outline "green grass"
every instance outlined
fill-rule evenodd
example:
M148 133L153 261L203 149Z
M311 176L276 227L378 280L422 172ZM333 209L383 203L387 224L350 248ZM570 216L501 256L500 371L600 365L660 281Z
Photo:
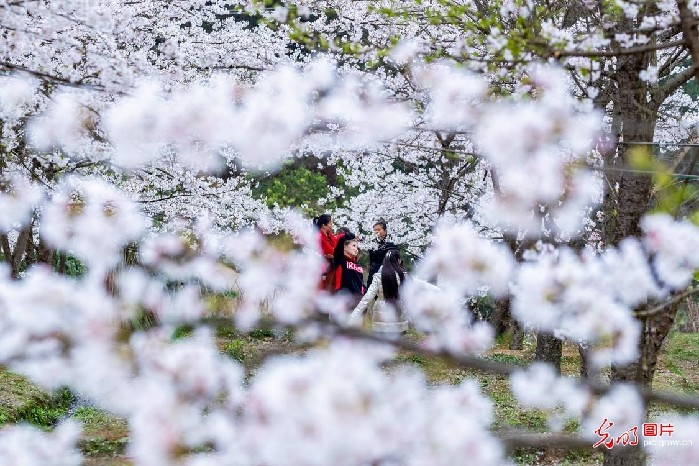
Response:
M254 329L248 333L251 338L259 340L269 338L274 338L274 333L272 329L267 327L262 327L264 328L260 328Z
M75 418L80 420L85 425L96 425L104 423L110 421L110 416L106 412L94 407L88 406L83 406L76 409L73 415Z
M684 373L681 368L678 367L673 361L669 361L667 365L667 369L671 372L682 377L685 377Z
M665 347L660 356L653 385L655 389L682 391L687 394L694 395L699 394L699 372L696 367L699 360L699 334L671 332L665 343ZM687 411L677 410L681 412Z
M4 370L0 370L0 425L16 422L19 416L20 411L27 410L34 406L44 406L49 404L50 400L50 395L40 389L21 376Z
M522 465L529 465L537 463L540 461L544 454L542 451L538 451L530 449L519 449L514 452L513 457L515 464Z
M428 365L428 358L422 355L416 354L408 354L404 355L400 355L395 358L393 362L400 363L408 363L416 365L422 368Z
M181 325L175 329L171 338L174 340L189 338L193 333L193 327L189 325Z
M220 325L216 327L216 337L220 339L225 338L237 338L239 335L235 328L231 325Z
M54 427L58 421L66 416L73 401L74 397L70 391L66 389L59 390L50 397L47 404L42 404L30 405L22 409L17 412L17 417L14 422L26 422L41 428L48 429Z
M114 416L107 412L91 406L82 406L75 410L73 417L81 421L83 428L83 434L80 443L80 447L84 454L89 457L96 457L113 456L121 454L125 452L128 441L128 427L125 420Z
M482 391L486 395L493 401L495 412L494 428L499 429L525 429L540 432L547 431L547 417L545 411L530 409L525 409L521 407L512 393L509 387L509 381L505 376L481 375L477 377L480 383Z
M65 388L52 393L46 393L30 383L23 377L4 371L0 371L0 425L26 422L43 429L50 429L56 425L60 419L66 416L74 398L71 392Z
M670 357L677 360L688 361L695 363L699 360L699 333L686 333L672 332L668 338L667 351Z
M113 439L95 438L82 440L79 445L82 452L87 456L91 457L114 456L124 453L128 444L128 437L125 437L117 439Z
M224 349L224 353L233 359L241 363L245 362L247 355L246 347L244 340L240 339L235 339L227 344Z
M515 464L522 465L540 465L573 466L593 466L602 465L603 461L603 455L600 451L582 450L576 450L564 451L553 448L546 450L524 449L518 449L513 453L512 458Z
M524 355L506 354L493 354L485 357L486 359L494 361L499 362L521 366L525 366L529 362L529 358L525 357Z

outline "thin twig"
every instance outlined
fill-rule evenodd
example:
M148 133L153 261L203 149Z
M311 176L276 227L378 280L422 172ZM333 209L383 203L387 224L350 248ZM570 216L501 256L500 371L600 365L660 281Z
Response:
M671 299L648 310L635 312L635 316L643 318L650 317L663 312L669 307L674 304L694 294L699 293L699 288L689 288L683 292L675 296Z

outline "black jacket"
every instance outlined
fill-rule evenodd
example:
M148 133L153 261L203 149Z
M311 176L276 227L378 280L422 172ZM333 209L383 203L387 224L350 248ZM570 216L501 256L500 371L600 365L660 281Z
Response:
M364 294L366 289L364 285L363 276L363 270L361 266L355 262L343 257L340 262L339 266L335 270L335 291L340 292L344 291L356 295L360 296Z
M381 241L377 240L378 245L376 249L369 250L369 272L368 276L367 287L370 287L374 275L383 264L384 258L389 250L397 250L399 249L397 245L384 239L385 240Z

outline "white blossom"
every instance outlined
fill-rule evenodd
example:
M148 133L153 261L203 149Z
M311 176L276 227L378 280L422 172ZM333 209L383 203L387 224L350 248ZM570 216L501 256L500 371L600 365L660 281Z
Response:
M53 432L47 433L27 425L21 425L6 427L0 430L0 455L7 464L31 466L77 466L82 464L82 458L76 446L80 432L80 428L76 423L68 421L59 425Z

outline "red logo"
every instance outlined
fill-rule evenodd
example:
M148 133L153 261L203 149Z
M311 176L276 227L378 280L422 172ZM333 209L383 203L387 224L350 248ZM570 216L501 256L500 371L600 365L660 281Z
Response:
M349 269L363 274L363 268L357 264L353 262L348 261L347 264L347 268Z
M620 445L624 446L631 445L631 446L638 445L638 437L637 435L638 427L634 426L615 438L609 434L608 429L612 427L614 423L605 418L599 428L593 432L601 438L593 445L594 449L603 444L608 449L612 449L614 445ZM644 433L647 426L644 423Z
M672 424L652 423L643 423L643 435L647 437L662 436L666 433L670 438L674 431Z

